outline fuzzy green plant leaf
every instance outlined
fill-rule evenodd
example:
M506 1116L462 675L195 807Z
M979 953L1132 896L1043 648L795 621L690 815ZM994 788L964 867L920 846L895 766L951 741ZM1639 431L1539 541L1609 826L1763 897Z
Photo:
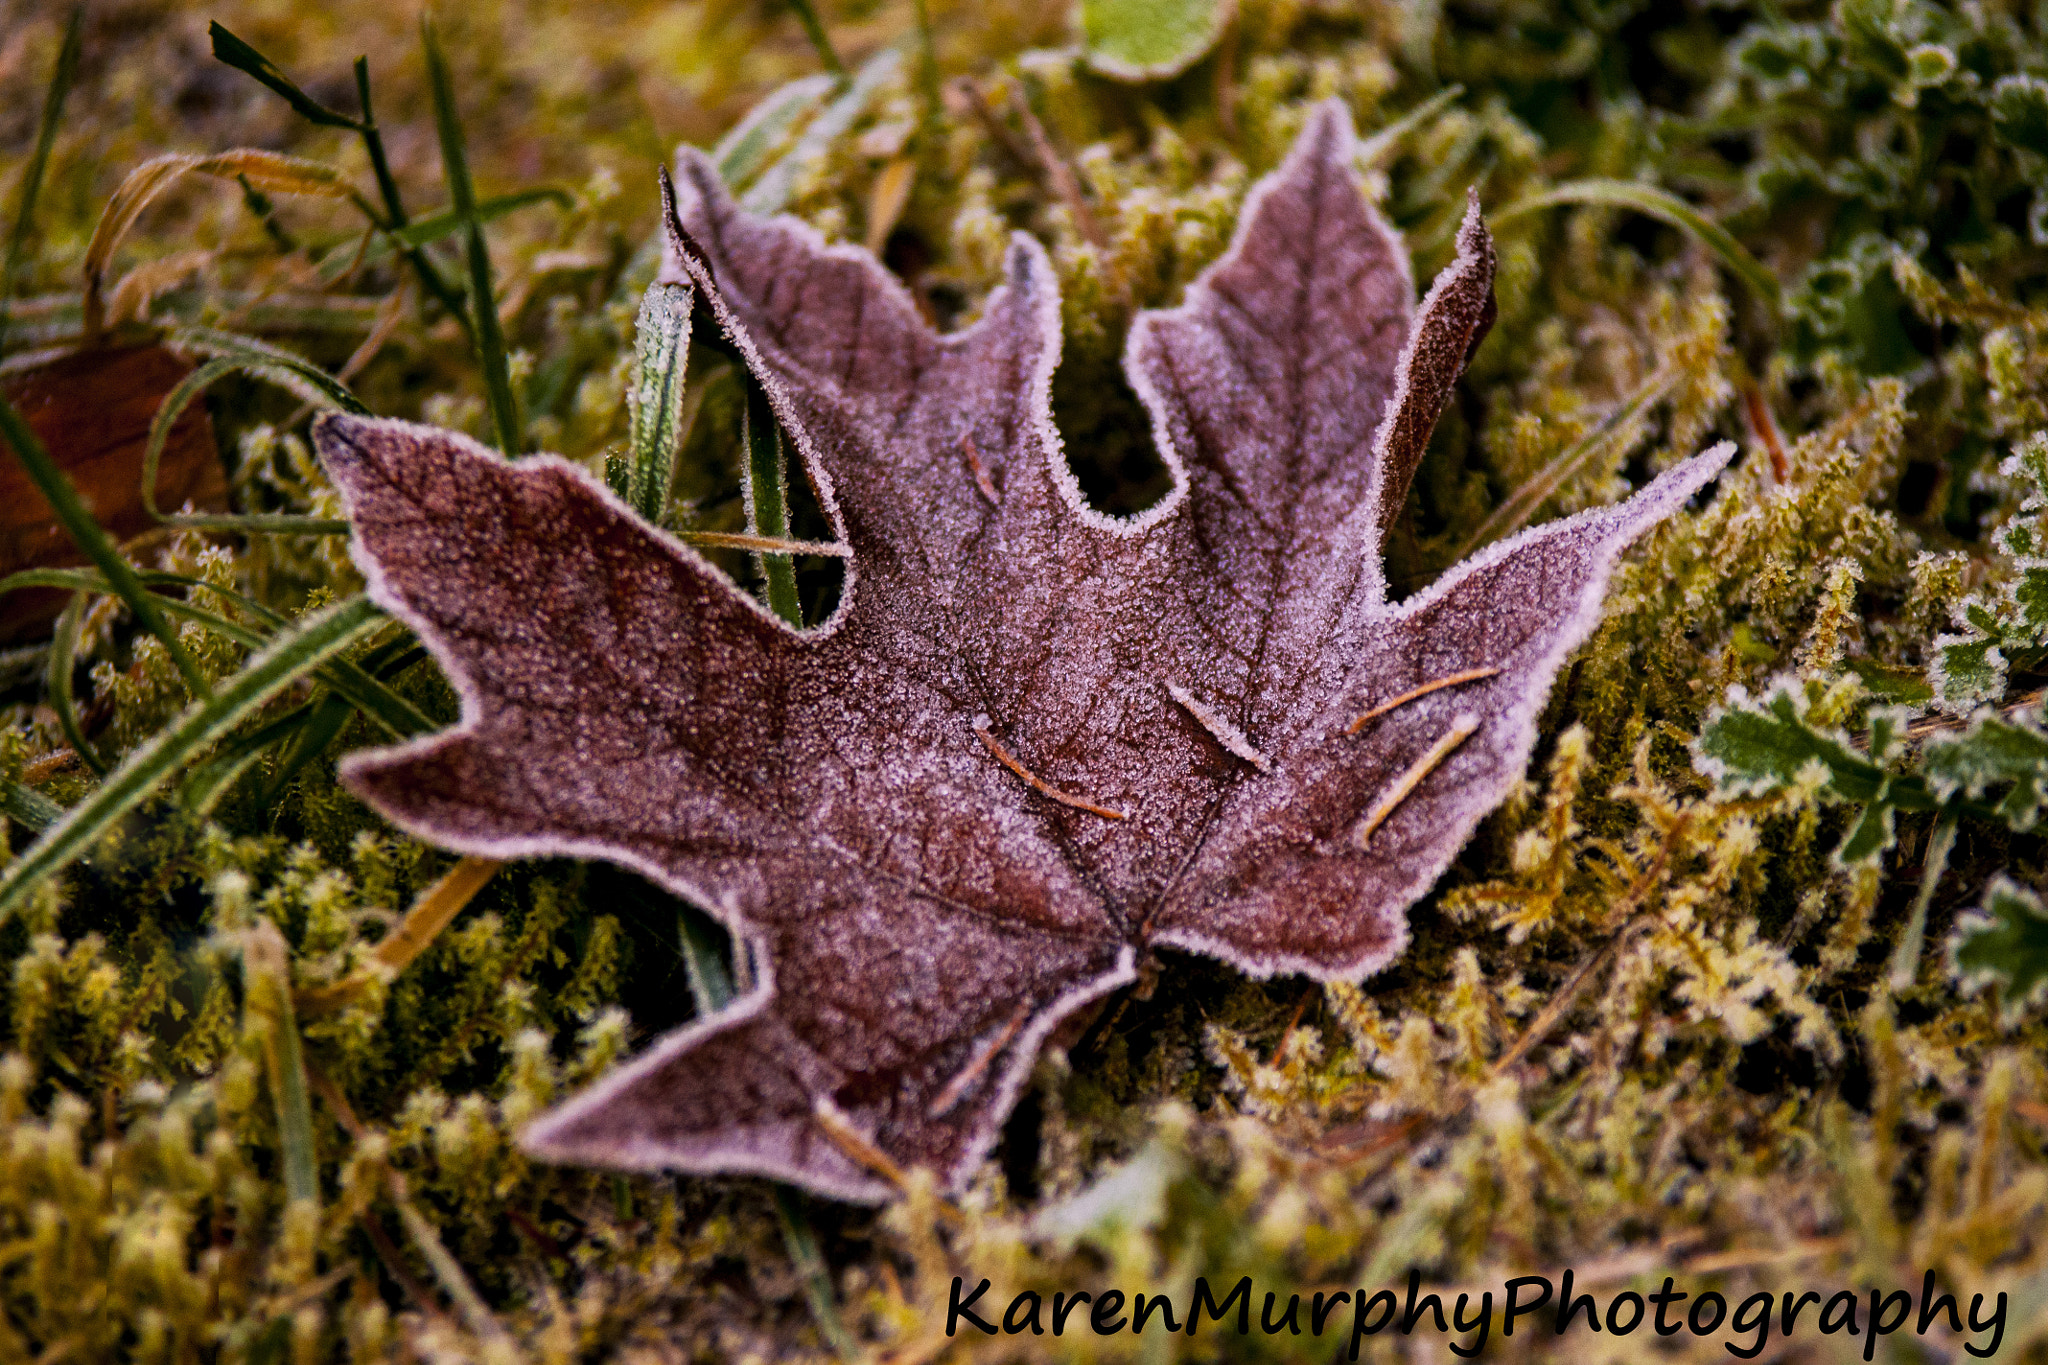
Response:
M2010 787L1995 806L1995 814L2018 832L2032 829L2037 821L2048 776L2048 735L2039 730L2036 717L2021 712L2008 716L1988 711L1978 714L1961 734L1932 739L1926 747L1924 764L1927 780L1936 794L1944 800L1958 794L1975 800L1996 789Z
M1983 909L1960 920L1949 945L1951 968L1965 985L1995 989L2008 1022L2048 988L2048 908L2037 893L2001 874L1988 885Z
M750 211L768 215L785 209L801 174L847 133L894 76L901 63L901 55L894 47L882 49L861 66L839 95L813 118L793 148L766 168L741 200Z
M1809 714L1810 699L1805 683L1783 679L1760 700L1752 700L1744 688L1732 688L1725 703L1709 715L1693 748L1695 766L1730 795L1767 795L1811 784L1823 799L1863 806L1863 811L1833 856L1841 865L1852 866L1877 858L1894 843L1894 811L1934 809L1937 800L1918 777L1893 773L1884 764L1897 752L1907 712L1882 707L1874 710L1868 752L1859 752L1839 728L1815 723Z
M744 491L748 513L748 532L774 540L787 539L787 454L780 429L762 385L750 374L747 379L747 405L745 411L745 443L748 455ZM796 628L803 625L791 554L766 550L758 554L770 610Z
M1207 54L1216 44L1235 13L1231 0L1079 0L1076 16L1089 66L1105 74L1126 81L1161 80L1179 74Z
M126 758L91 795L70 810L10 866L0 882L0 920L12 914L40 882L67 867L195 756L292 684L385 623L384 614L366 598L355 598L312 614L273 641L208 700L194 703L183 715Z

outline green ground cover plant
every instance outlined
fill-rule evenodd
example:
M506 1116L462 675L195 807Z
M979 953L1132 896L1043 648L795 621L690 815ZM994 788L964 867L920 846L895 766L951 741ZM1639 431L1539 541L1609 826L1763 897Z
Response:
M1130 6L698 0L571 10L512 3L418 12L0 0L0 392L79 347L165 345L193 367L160 401L147 488L181 410L204 408L227 476L224 506L150 507L155 528L121 540L11 404L0 433L78 554L0 584L64 594L55 624L0 651L0 784L10 843L0 900L0 1359L65 1361L1326 1360L1349 1344L1281 1334L945 1335L953 1277L1013 1294L1220 1288L1480 1287L1571 1266L1583 1288L1652 1290L1669 1274L1721 1293L1920 1287L2009 1298L1999 1360L2048 1353L2048 923L2039 822L2048 739L2048 15L2023 3L1268 0L1172 5L1170 32L1118 30ZM1413 944L1387 972L1348 986L1253 980L1190 957L1045 1055L995 1157L956 1199L915 1170L882 1211L838 1207L759 1180L626 1177L532 1163L512 1143L527 1118L731 992L728 946L708 918L602 864L461 860L395 833L334 781L341 755L451 723L457 698L412 638L370 604L306 424L329 408L409 418L580 462L787 617L824 618L841 581L800 478L771 506L785 454L753 384L699 327L688 348L659 267L654 171L684 140L706 149L743 203L875 250L943 327L974 319L1016 228L1049 246L1065 308L1054 411L1088 496L1109 512L1147 507L1166 483L1118 358L1136 310L1166 306L1227 244L1245 192L1332 96L1361 130L1360 171L1426 280L1448 261L1470 186L1499 243L1498 320L1439 427L1387 546L1399 595L1518 528L1612 501L1718 438L1739 442L1737 465L1622 563L1600 629L1558 678L1528 778L1412 913ZM1954 1360L1983 1334L1773 1340L1781 1359ZM1647 1338L1525 1330L1488 1358L1640 1361ZM1721 1359L1720 1334L1662 1338L1657 1358ZM1381 1336L1359 1358L1408 1358Z

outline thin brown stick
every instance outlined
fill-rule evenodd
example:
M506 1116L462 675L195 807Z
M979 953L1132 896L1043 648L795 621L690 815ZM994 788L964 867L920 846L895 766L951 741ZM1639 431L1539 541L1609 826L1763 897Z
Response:
M1759 442L1765 447L1775 481L1782 486L1790 480L1789 459L1782 435L1760 387L1752 382L1742 385L1741 394L1746 417Z
M1012 103L1026 132L1037 161L1054 193L1066 204L1082 237L1103 254L1106 267L1110 249L1106 233L1083 195L1078 178L1052 143L1049 136L1020 90L1013 90Z
M1109 819L1120 820L1127 818L1126 812L1102 806L1084 798L1061 791L1034 774L990 733L986 718L979 718L971 728L991 754L1031 789L1061 804Z
M1420 685L1375 706L1361 715L1346 728L1345 734L1355 734L1369 722L1402 706L1442 689L1499 675L1503 670L1497 667L1484 667L1465 670Z
M1437 767L1478 729L1480 723L1476 717L1466 715L1458 718L1427 752L1410 765L1374 806L1352 837L1354 844L1362 850L1366 847L1372 835Z
M400 924L373 949L371 964L342 981L298 992L294 1004L301 1018L334 1012L359 998L376 980L392 978L411 964L493 876L502 863L486 858L466 857L419 897Z
M1606 964L1647 915L1641 908L1669 866L1672 845L1690 819L1682 813L1648 868L1639 875L1615 910L1622 920L1621 927L1574 971L1517 1041L1493 1066L1490 1073L1496 1077L1509 1073L1533 1050L1574 1006L1589 979Z
M1028 171L1040 170L1039 163L1029 147L1001 120L983 88L971 77L961 76L952 83L952 87L959 95L968 112L1020 167Z
M836 542L813 542L743 533L705 532L683 532L678 537L688 544L708 548L738 549L757 552L841 558L851 557L849 547Z
M999 496L986 465L981 456L970 432L961 437L962 450L977 488L991 507L1000 506Z
M879 1176L900 1190L908 1186L908 1177L903 1168L856 1129L844 1112L828 1097L820 1096L814 1101L813 1117L821 1132L848 1157L863 1168Z
M946 1086L928 1108L929 1117L940 1118L957 1105L979 1077L1020 1032L1031 1013L1031 1003L1028 999L1021 1004L998 1034L974 1054L966 1066Z

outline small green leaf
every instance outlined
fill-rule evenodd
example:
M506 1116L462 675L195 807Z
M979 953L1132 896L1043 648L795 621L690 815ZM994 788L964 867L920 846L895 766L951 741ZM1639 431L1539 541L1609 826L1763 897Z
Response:
M752 188L741 198L745 209L756 214L773 214L785 208L799 175L851 129L853 124L895 74L902 60L895 48L884 48L862 65L842 94L815 117L793 149L766 169Z
M2048 986L2048 910L2035 892L2000 874L1989 883L1984 910L1960 920L1950 943L1950 967L1965 986L1993 986L2000 1000L2004 1018L2009 1023Z
M2001 77L1991 90L1990 105L1994 128L1999 138L2010 146L2021 148L2040 156L2048 157L2048 81L2038 76L2016 74Z
M1090 66L1103 74L1128 82L1167 79L1186 70L1213 48L1233 15L1230 0L1079 0L1078 15L1083 45Z
M1960 711L2003 695L2006 685L2006 661L1995 638L1942 635L1934 640L1934 657L1928 669L1930 689L1949 709Z
M1760 795L1797 784L1810 763L1822 765L1828 776L1823 792L1836 799L1868 804L1884 793L1890 775L1853 749L1842 731L1811 725L1792 684L1779 687L1759 703L1752 702L1741 688L1732 689L1728 704L1711 712L1695 747L1695 765L1716 779L1723 791Z

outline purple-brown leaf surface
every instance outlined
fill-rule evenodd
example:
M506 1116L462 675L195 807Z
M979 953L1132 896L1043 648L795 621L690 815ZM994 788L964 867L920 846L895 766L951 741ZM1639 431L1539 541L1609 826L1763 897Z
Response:
M477 855L582 855L627 864L710 910L752 947L759 984L723 1013L675 1033L524 1132L542 1157L636 1169L763 1173L852 1200L884 1199L892 1187L848 1151L847 1127L898 1165L929 1164L956 1188L983 1159L1047 1035L1064 1017L1133 978L1139 958L1161 945L1213 954L1251 973L1357 980L1402 951L1406 911L1523 771L1553 672L1596 622L1606 577L1623 548L1716 475L1725 448L1678 465L1625 504L1552 523L1479 553L1409 602L1389 603L1379 549L1455 380L1491 319L1493 252L1475 206L1458 237L1458 254L1417 308L1404 246L1361 197L1346 116L1333 104L1315 113L1288 160L1246 203L1235 245L1175 309L1136 320L1126 362L1175 486L1152 510L1123 521L1091 511L1066 463L1049 409L1060 334L1055 277L1042 247L1019 235L979 323L940 337L873 258L735 208L704 158L685 153L667 278L693 282L762 382L851 558L838 613L815 629L789 630L686 547L646 526L590 477L551 457L508 462L458 435L395 422L326 417L316 436L357 528L356 550L377 598L416 628L464 694L463 722L445 735L352 758L344 777L373 806L423 839ZM1385 702L1452 680L1356 724Z

